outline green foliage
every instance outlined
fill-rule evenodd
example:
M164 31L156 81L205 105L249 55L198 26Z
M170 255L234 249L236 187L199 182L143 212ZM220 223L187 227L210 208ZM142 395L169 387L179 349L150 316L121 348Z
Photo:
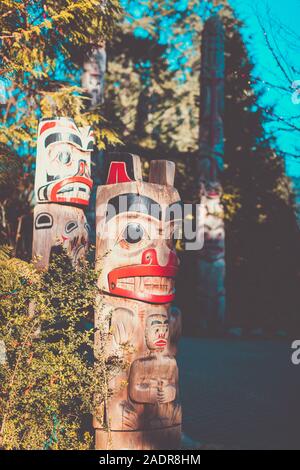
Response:
M29 0L22 2L11 0L2 0L1 5L1 36L2 44L0 56L5 71L15 74L15 79L22 82L24 72L28 72L36 77L47 77L49 67L53 67L53 62L57 57L57 52L61 51L67 56L71 54L71 47L77 47L89 44L96 44L110 37L113 30L114 23L120 11L119 2L115 0L91 0L87 2L83 0L47 0L42 2Z
M276 152L276 142L274 138L268 138L264 126L268 119L259 103L260 92L255 92L251 84L252 64L240 33L241 24L228 15L225 19L226 35L226 64L224 132L225 136L225 162L224 187L226 195L227 222L226 239L227 285L228 310L231 321L250 328L262 326L270 330L282 328L292 330L299 326L299 265L298 261L300 254L299 233L296 223L291 186L285 172L283 156ZM236 209L232 211L232 196L237 203Z
M8 151L8 149L0 145L0 187L1 201L11 192L11 188L14 184L20 173L21 167L21 162L14 153Z
M0 58L2 66L2 76L7 80L6 84L11 96L3 106L0 140L2 144L18 148L25 143L29 146L29 156L34 147L38 116L41 109L43 117L71 115L80 124L94 124L94 119L88 112L84 112L85 104L84 98L78 89L71 85L77 82L76 74L79 70L85 55L91 44L100 44L111 37L114 25L120 13L118 0L107 0L103 2L99 0L83 1L61 0L37 2L30 0L24 2L5 0L1 4L0 26L1 32L1 43Z
M160 152L168 150L185 152L197 149L199 111L196 105L195 99L199 92L199 77L197 71L189 73L185 82L180 81L181 71L171 72L164 57L165 47L157 45L158 37L154 35L152 39L144 39L135 38L132 31L119 31L110 45L110 54L111 60L107 74L106 115L117 127L120 133L129 145L137 145L142 148Z
M35 164L37 127L40 118L50 118L54 116L71 116L79 126L88 124L93 127L98 148L103 150L108 142L113 145L121 141L101 115L101 109L88 110L87 99L79 85L83 62L92 46L103 44L112 37L115 25L121 11L118 0L93 0L89 1L57 0L27 0L23 1L5 0L0 3L0 57L1 67L0 78L1 82L0 117L0 243L7 242L13 246L16 254L25 258L30 258L31 232L30 223L31 211L33 203L33 175Z
M100 366L94 364L93 353L94 330L92 326L93 322L93 308L97 292L95 271L85 262L75 272L66 254L56 255L47 272L38 273L32 265L15 258L7 259L7 252L0 260L1 297L0 318L0 341L5 344L7 361L0 365L0 446L5 449L86 449L91 447L93 438L91 422L95 392L100 403L107 395L107 385L111 376L121 367L120 362L111 357L109 363L105 361L104 350L98 351ZM106 336L101 334L101 343L104 349Z
M274 138L268 137L265 126L269 118L261 107L261 92L251 84L253 66L240 31L242 24L237 19L226 1L215 2L223 6L219 13L224 22L226 39L225 108L224 124L225 146L225 171L222 177L224 192L222 199L225 207L226 231L226 267L227 317L232 323L251 328L261 326L272 329L299 327L299 232L295 220L293 196L289 180L285 174L284 157L277 150L277 144ZM191 72L186 72L186 82L179 82L177 73L170 73L164 60L166 48L156 48L157 30L157 12L165 10L159 2L152 10L153 15L144 17L124 25L111 47L111 61L108 79L109 112L117 117L116 122L132 150L148 159L164 158L176 161L176 186L185 202L199 202L196 161L199 157L198 149L199 117L201 19L193 30L194 50L186 50L187 65L191 68ZM177 291L182 291L182 307L187 311L193 311L194 307L187 299L193 296L196 275L193 271L194 254L184 253ZM178 35L185 31L188 23L194 24L195 17L187 15L176 26ZM134 37L133 29L140 25L150 33L146 41ZM149 165L147 160L144 165L146 171ZM171 8L166 14L173 14ZM148 61L149 67L142 66Z

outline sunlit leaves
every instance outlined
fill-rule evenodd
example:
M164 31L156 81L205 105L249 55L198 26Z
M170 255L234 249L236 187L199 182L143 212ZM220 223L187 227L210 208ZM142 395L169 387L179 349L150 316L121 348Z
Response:
M0 254L0 282L1 286L0 323L0 342L5 344L7 362L0 364L0 445L5 449L86 449L92 447L93 431L91 425L91 414L94 409L94 397L96 391L99 403L108 393L107 387L108 381L122 365L113 361L107 362L104 353L105 344L97 350L99 363L95 369L93 354L94 337L93 320L93 310L96 294L96 275L94 269L84 262L75 272L66 254L56 256L47 273L38 273L31 264L9 257L9 249L1 249Z

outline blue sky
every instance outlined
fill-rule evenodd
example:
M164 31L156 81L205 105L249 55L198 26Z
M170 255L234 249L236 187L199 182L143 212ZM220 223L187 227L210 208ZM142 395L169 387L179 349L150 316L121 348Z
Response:
M276 137L279 148L286 154L286 169L288 174L292 176L300 176L300 131L287 132L280 129L287 127L286 121L300 127L300 120L295 116L300 115L300 96L299 94L299 104L292 103L292 85L293 81L299 80L299 93L300 85L299 38L291 40L290 36L285 33L285 25L297 34L300 11L300 0L228 0L236 12L236 16L244 21L243 35L248 48L249 54L255 66L253 77L253 84L258 83L260 88L265 92L260 103L267 111L269 107L274 106L274 113L278 116L275 123L266 126L266 131ZM157 19L158 42L167 46L167 54L170 70L182 69L184 78L186 50L194 50L193 37L193 31L188 28L178 36L174 35L172 25L183 11L191 12L189 0L163 0L164 10L174 11L171 15L165 15ZM129 14L128 20L131 24L147 15L153 15L156 10L161 8L161 3L138 0L121 0L122 5ZM299 73L289 70L288 78L283 75L267 45L266 40L268 40L273 48L278 47L283 56L287 59L288 64L299 69ZM193 7L193 12L197 14L203 18L203 11L207 11L208 0L200 0ZM142 28L137 26L135 34L141 37L146 37L150 34ZM288 155L289 153L293 155L299 155L299 159ZM278 86L286 89L277 89Z
M275 105L276 115L300 128L300 104L292 103L292 81L300 80L300 47L299 42L286 35L284 30L279 27L277 22L297 33L299 29L300 0L229 0L236 13L245 23L244 34L252 59L255 64L255 76L259 78L266 93L262 102L263 106ZM286 169L288 174L292 176L300 176L300 132L295 130L291 132L282 132L278 128L287 127L279 122L268 130L275 135L281 149L285 152L299 155L299 158L286 156ZM266 31L267 36L273 47L272 28L275 34L276 41L284 57L287 58L287 62L299 70L299 73L290 69L289 74L290 83L280 70L267 45L265 36L259 23L258 17ZM267 83L291 87L289 91L279 90ZM298 118L292 119L298 114Z

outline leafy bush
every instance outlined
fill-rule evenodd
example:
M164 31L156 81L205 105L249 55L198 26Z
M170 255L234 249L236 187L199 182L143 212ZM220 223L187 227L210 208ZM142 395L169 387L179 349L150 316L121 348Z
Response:
M56 255L47 272L38 273L33 265L9 256L7 252L2 250L0 258L1 301L0 312L0 342L5 344L5 354L0 355L0 446L5 449L87 449L92 447L93 437L91 419L95 394L97 391L97 401L107 396L107 386L110 376L115 373L121 365L116 361L105 362L104 354L94 365L93 348L93 307L96 295L96 274L88 263L84 263L75 272L66 254Z

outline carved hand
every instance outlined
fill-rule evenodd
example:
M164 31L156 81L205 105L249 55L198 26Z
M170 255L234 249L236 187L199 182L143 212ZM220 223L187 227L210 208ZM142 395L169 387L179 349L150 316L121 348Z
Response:
M175 400L176 394L176 389L174 385L167 385L162 388L158 390L157 395L158 402L162 404L163 403L167 403Z

